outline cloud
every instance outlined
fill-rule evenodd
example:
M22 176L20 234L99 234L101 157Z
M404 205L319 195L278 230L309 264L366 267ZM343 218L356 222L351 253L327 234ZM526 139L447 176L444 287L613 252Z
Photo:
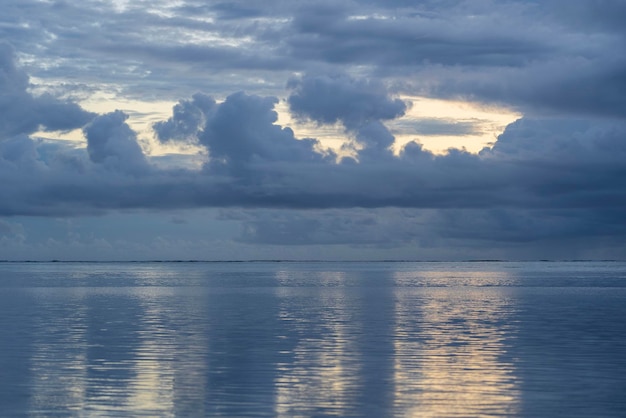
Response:
M84 129L88 147L84 151L63 147L51 148L26 137L6 141L1 149L0 172L6 185L0 212L7 214L76 214L123 208L161 209L207 207L248 207L311 209L391 207L425 209L479 209L500 208L524 210L556 209L611 210L626 204L624 189L626 174L622 163L625 152L626 123L620 121L585 119L524 118L510 125L491 149L485 149L478 155L456 150L442 156L434 156L412 142L396 156L382 148L387 142L363 142L367 147L359 152L359 162L345 160L338 162L335 155L320 148L320 143L313 139L298 139L290 128L278 125L275 107L279 99L238 92L218 103L206 95L197 95L176 105L171 118L154 126L161 140L195 141L206 149L209 157L202 171L160 168L149 164L137 142L136 134L127 123L127 115L120 111L98 116ZM293 104L299 116L314 118L324 123L341 122L355 131L356 141L368 133L378 140L390 134L381 121L402 114L405 104L392 98L376 83L344 77L305 77L294 82ZM329 91L337 91L336 97L347 105L354 99L356 110L327 109L322 105L329 100ZM377 133L372 127L382 127Z
M407 106L402 100L390 98L385 87L380 82L366 79L355 79L342 74L334 76L307 76L297 79L291 79L288 85L293 91L288 100L291 110L295 115L321 123L330 124L340 121L351 131L372 120L384 120L393 119L403 115Z
M244 226L240 243L306 246L306 242L320 245L425 246L500 243L503 247L555 240L584 242L586 236L614 244L625 235L619 214L626 202L625 194L626 62L620 54L625 41L624 6L620 0L574 0L565 7L559 1L382 1L378 0L319 2L210 3L154 1L149 9L135 3L6 1L0 19L0 36L16 47L0 47L0 215L73 216L131 209L156 211L205 207L250 209L236 220ZM392 154L393 127L402 126L408 104L398 98L419 95L506 106L526 115L506 128L494 144L477 155L458 150L436 157L414 142ZM99 90L113 91L118 98L179 100L170 118L154 123L155 138L163 144L176 141L204 147L206 160L201 170L177 164L157 165L154 160L171 161L177 156L145 156L132 123L133 108L95 116L69 98L85 98ZM284 99L293 118L311 127L341 126L351 157L341 159L316 139L314 132L279 124L277 109ZM481 126L467 121L422 118L410 123L417 135L474 133ZM82 128L86 144L33 137L36 132L72 130Z
M277 98L256 96L243 93L236 93L227 97L225 101L219 105L213 118L208 120L205 128L200 137L200 142L208 148L214 165L225 164L231 169L235 171L256 162L317 162L325 160L324 156L314 150L319 143L312 139L296 139L292 130L275 124L278 116L273 107L279 102Z
M76 104L57 99L48 94L35 96L28 91L29 85L29 77L25 72L15 66L14 51L8 44L0 43L0 141L22 134L27 135L40 130L50 131L69 130L81 127L95 115L85 111Z
M430 65L494 67L503 66L522 66L527 59L544 56L550 53L552 49L543 39L521 25L534 23L524 21L529 12L522 2L483 3L459 2L448 3L436 2L422 2L418 5L376 2L342 2L342 6L331 8L326 4L306 6L295 12L292 28L296 35L287 39L296 58L307 60L317 60L340 64L374 65L389 71L417 66Z
M591 32L603 32L608 30L616 32L626 33L626 29L622 23L626 17L626 4L619 0L573 0L568 3L568 7L564 8L560 2L556 0L550 0L547 4L552 15L556 18L571 25L577 30L583 30Z
M531 63L524 68L479 72L460 77L453 72L443 74L438 85L432 89L431 93L443 97L468 97L478 101L497 103L505 103L516 107L529 116L549 115L553 117L567 117L580 118L605 117L622 118L626 110L626 100L619 92L625 90L626 60L613 55L614 46L606 45L605 56L596 57L574 56L557 56L550 59Z
M212 6L211 9L212 11L216 12L220 19L232 19L251 18L260 17L264 15L263 11L259 8L251 7L247 4L234 2L219 2Z
M274 163L320 163L331 160L335 155L331 152L322 153L319 141L312 139L297 139L290 128L277 125L278 113L273 109L279 100L274 97L263 97L240 92L228 96L222 103L216 104L215 100L203 94L195 94L191 100L180 101L173 109L173 116L166 121L155 123L154 128L158 138L162 141L176 140L198 143L206 148L210 156L210 161L205 168L212 173L226 173L238 178L254 176L252 172L256 172L262 177L269 174L269 170L265 172L259 171Z
M0 156L5 162L14 164L29 165L33 163L38 159L38 155L35 143L29 138L25 136L18 136L0 142Z
M18 241L22 241L25 239L23 226L19 223L10 222L0 219L0 239L17 239Z
M240 210L234 209L222 210L222 219L241 221L241 229L236 241L246 244L281 247L290 246L309 248L310 254L318 254L317 246L330 246L340 253L348 248L364 252L373 248L385 251L386 257L397 259L506 259L512 256L523 259L572 258L597 257L604 252L604 258L617 257L624 249L623 238L626 231L626 224L620 216L620 210L609 211L556 209L544 209L532 210L509 208L467 209L419 209L377 208L373 209L335 209L300 211L273 209Z
M222 210L221 218L227 220L242 221L241 233L237 241L252 244L287 245L341 245L345 244L353 246L391 246L396 247L419 238L418 230L424 226L419 221L420 213L388 208L378 210L356 209L344 210L338 209L298 211L276 209L256 210ZM407 223L408 218L411 222Z
M199 132L205 127L207 120L216 107L216 103L214 99L202 93L196 93L191 100L182 100L173 107L173 115L166 121L161 121L154 124L153 128L158 139L162 142L174 141L193 142L197 142Z
M624 60L616 53L623 46L625 31L620 19L625 14L621 0L575 0L565 9L559 1L453 2L359 1L286 3L282 1L269 1L251 6L245 2L220 2L203 5L193 2L154 1L149 8L128 4L122 7L116 3L86 2L78 3L11 0L3 4L0 35L11 42L28 58L30 72L38 77L64 79L64 88L85 93L104 80L128 94L145 97L156 91L172 99L204 90L220 98L240 89L263 90L262 95L278 95L291 72L355 74L383 80L406 92L442 97L466 97L516 106L525 111L573 113L583 116L611 112L616 116L623 114L624 103L618 92L623 89ZM97 26L91 24L94 13L100 17Z
M394 138L382 122L402 116L407 109L407 105L402 100L391 98L383 84L379 82L365 79L355 79L342 74L333 76L306 76L296 79L291 79L287 86L293 90L288 100L291 112L299 118L311 120L320 124L333 124L340 121L348 132L353 134L360 145L364 146L366 150L359 152L363 156L379 156L390 153L389 147L394 143Z
M147 163L143 153L137 142L136 133L130 128L126 122L128 116L119 110L114 112L96 117L91 123L84 128L84 132L87 139L87 149L90 159L93 163L106 165L122 171L129 170L141 170L147 168Z
M337 163L335 154L324 150L316 139L298 139L291 129L277 124L276 97L234 93L220 103L206 95L198 94L175 105L171 119L155 124L156 135L163 141L196 141L208 151L209 159L202 171L159 168L150 165L138 144L136 134L127 123L128 116L120 111L98 116L83 129L88 143L84 151L63 147L48 147L25 136L2 141L0 171L4 184L1 211L6 214L74 214L121 208L189 208L205 206L278 207L297 208L397 207L431 209L485 209L495 207L518 209L615 208L625 203L623 158L626 124L620 121L585 119L524 118L510 125L491 149L484 149L479 156L456 150L444 156L435 156L411 143L396 157L386 148L394 139L382 122L401 116L407 107L402 101L392 98L380 83L343 76L304 76L291 81L292 93L288 101L295 115L322 123L340 122L364 147L358 154L359 162L344 160Z

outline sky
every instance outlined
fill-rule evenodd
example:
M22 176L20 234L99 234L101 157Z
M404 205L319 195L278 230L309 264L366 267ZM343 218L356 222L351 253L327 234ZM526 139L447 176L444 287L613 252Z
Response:
M458 0L422 1L388 0L244 1L4 0L0 6L0 260L245 260L256 259L312 260L626 259L626 16L626 2L619 0Z

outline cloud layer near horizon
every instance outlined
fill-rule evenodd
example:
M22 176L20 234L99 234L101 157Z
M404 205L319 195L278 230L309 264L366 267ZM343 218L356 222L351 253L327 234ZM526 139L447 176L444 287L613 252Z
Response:
M5 7L18 24L0 27L13 46L0 44L0 216L72 217L129 209L166 211L174 209L233 208L226 217L243 225L238 241L251 244L294 245L363 244L381 246L442 239L517 243L521 242L596 238L623 247L626 223L620 214L626 206L626 59L618 52L626 33L616 16L626 16L622 2L603 0L603 7L593 9L590 1L576 0L564 11L558 2L424 2L418 7L403 1L380 2L370 1L269 3L252 7L247 2L166 5L156 2L151 10L127 4L116 8L88 1L80 5L27 1ZM526 115L508 126L492 147L475 154L460 150L437 156L411 141L396 154L391 150L396 139L386 124L404 116L411 104L398 97L419 94L451 99L465 98L492 105L504 104ZM153 124L155 137L160 143L198 146L206 157L201 168L166 168L156 163L127 121L133 116L121 111L101 114L85 111L77 102L100 78L130 97L162 93L177 101L170 118ZM293 119L321 128L336 127L346 138L341 152L327 148L318 138L299 138L291 127L278 124L277 105L286 104ZM85 144L54 140L53 132L83 129ZM90 32L79 24L70 28L62 22L78 22L94 11L102 15L98 26ZM48 17L35 26L26 11L44 8ZM23 236L22 229L3 220L3 236ZM178 42L163 39L158 30L166 27L183 35ZM472 124L451 122L447 129L469 132ZM249 88L252 73L263 79L262 87ZM421 123L430 129L445 129L425 118ZM35 132L51 132L51 138L36 137ZM37 77L38 85L30 80L27 70Z

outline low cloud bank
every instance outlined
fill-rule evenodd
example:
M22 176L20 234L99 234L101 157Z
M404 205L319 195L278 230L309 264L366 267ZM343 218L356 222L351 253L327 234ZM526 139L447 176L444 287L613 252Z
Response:
M438 157L411 142L396 156L389 149L395 140L384 123L404 115L408 105L390 94L381 83L344 75L308 75L290 80L287 102L294 117L320 124L342 124L355 158L340 158L314 138L297 138L291 128L278 125L275 107L280 99L237 92L220 102L201 92L176 104L171 117L154 125L155 137L163 142L178 141L203 146L209 156L201 170L157 168L142 151L123 111L99 115L87 112L74 103L28 92L28 76L14 64L12 49L0 47L0 216L69 216L95 214L121 209L167 210L204 207L235 208L229 216L243 223L241 242L288 245L357 243L375 245L420 240L480 238L510 242L592 236L619 241L626 233L626 226L621 214L626 205L626 122L620 118L525 117L508 126L493 147L474 155L457 149ZM33 132L83 128L87 146L78 149L63 142L32 138ZM2 222L2 234L18 234L9 223ZM386 220L374 213L390 215ZM346 212L345 208L365 208Z

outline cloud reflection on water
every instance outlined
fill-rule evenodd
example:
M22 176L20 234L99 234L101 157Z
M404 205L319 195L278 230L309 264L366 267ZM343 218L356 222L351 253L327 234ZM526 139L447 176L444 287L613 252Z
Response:
M202 413L205 395L206 361L207 344L202 322L197 321L199 305L192 302L188 304L174 303L180 295L180 289L163 287L144 286L119 288L41 288L35 289L38 310L44 314L38 315L30 371L32 378L32 397L29 408L29 416L48 416L61 413L73 416L104 416L129 414L160 416L180 416L191 413Z
M417 291L406 287L396 287L395 352L394 363L395 411L402 416L429 417L452 416L509 416L518 414L521 400L520 383L512 360L506 358L506 351L515 330L512 326L511 314L515 308L513 301L501 294L499 289L482 289L474 286L486 282L482 274L464 272L465 282L473 286L429 288ZM438 283L443 286L450 283L451 272L432 272L420 278L428 282ZM406 276L397 273L397 280L406 283Z
M81 289L71 289L71 303L66 304L57 292L48 290L38 294L38 313L34 326L34 338L30 363L32 394L29 407L29 416L49 416L53 406L62 403L68 411L84 411L88 405L86 380L88 371L87 334L88 325L86 321L88 307L85 298L85 292Z
M572 358L607 391L619 379L620 349L585 342L592 329L619 346L623 332L610 319L623 312L617 287L595 288L598 295L604 295L608 308L596 307L586 276L582 280L584 292L570 286L571 274L552 275L546 288L539 285L540 270L533 266L520 276L518 270L473 265L465 269L445 269L438 265L329 265L161 266L130 266L106 275L102 269L89 274L84 266L66 267L77 274L64 276L37 266L0 293L4 314L0 319L1 332L16 336L0 342L5 378L0 384L11 392L10 411L35 416L136 415L159 416L453 416L524 416L539 382L558 382L559 376L578 376L563 359ZM576 388L564 382L540 389L551 391L552 400L564 398ZM574 343L566 335L555 341L555 330L569 330L578 344L570 357L560 349ZM570 312L578 306L589 306L576 320ZM579 328L581 318L593 322L586 328ZM549 365L541 361L545 357L553 359ZM534 304L545 299L551 304Z
M349 407L354 407L361 366L355 357L357 349L354 337L355 333L354 327L361 326L353 321L351 309L346 303L348 288L344 287L345 274L341 272L320 272L315 279L319 286L307 294L314 302L303 300L301 292L289 292L289 288L280 288L280 318L286 327L286 332L297 335L297 343L290 354L290 361L277 365L276 392L276 417L309 416L317 411L332 416L343 416ZM290 272L280 270L277 274L277 281L281 283L290 282ZM303 304L294 304L294 298Z

